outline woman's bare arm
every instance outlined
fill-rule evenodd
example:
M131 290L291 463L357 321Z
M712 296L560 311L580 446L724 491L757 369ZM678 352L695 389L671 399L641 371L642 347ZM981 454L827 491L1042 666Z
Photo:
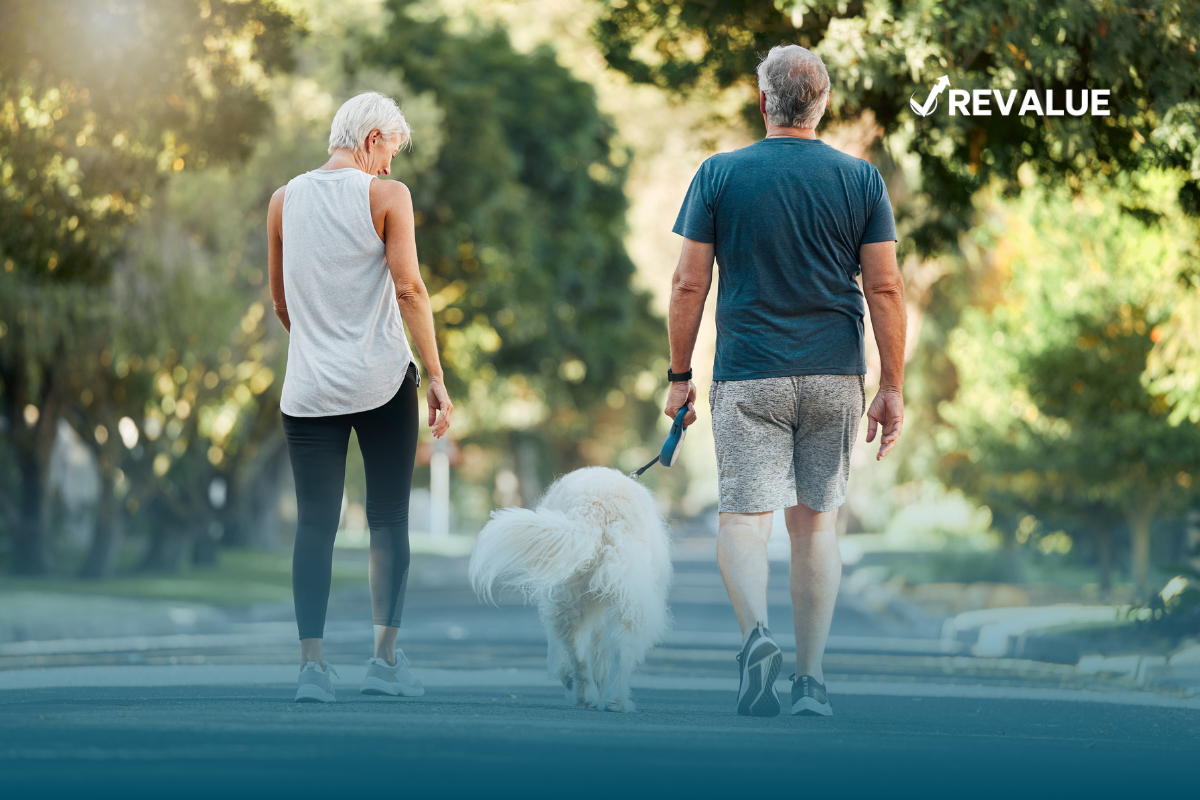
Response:
M371 202L373 218L378 221L382 210L383 224L382 237L386 247L386 256L396 289L397 301L415 347L429 376L427 398L429 409L429 424L433 429L434 436L440 438L448 430L453 406L446 390L437 344L430 298L420 273L416 249L414 216L410 192L405 185L397 181L374 180L371 184Z
M284 289L283 262L282 218L285 187L281 187L271 197L268 214L268 262L269 282L274 311L286 330L290 333L290 320L287 309Z

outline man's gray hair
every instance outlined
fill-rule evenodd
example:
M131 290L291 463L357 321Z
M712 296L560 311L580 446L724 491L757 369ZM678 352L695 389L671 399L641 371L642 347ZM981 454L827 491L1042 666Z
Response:
M394 100L377 92L366 92L349 99L339 108L332 122L328 151L331 155L335 150L341 148L356 152L361 151L371 130L378 129L385 140L393 142L399 137L401 147L411 142L411 129Z
M766 113L770 123L777 126L814 129L823 115L830 91L830 82L826 68L819 56L799 45L779 45L772 48L759 64L756 71L760 90L766 94Z

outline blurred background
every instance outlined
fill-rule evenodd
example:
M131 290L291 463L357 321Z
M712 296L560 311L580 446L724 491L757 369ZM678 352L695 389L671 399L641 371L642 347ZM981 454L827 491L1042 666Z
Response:
M1034 3L1018 14L998 0L873 5L810 0L645 3L632 0L122 0L8 0L0 11L0 641L77 637L62 613L85 596L97 627L132 632L186 629L207 615L290 607L290 553L296 506L278 409L288 338L272 313L266 281L265 213L272 190L324 162L329 124L341 101L368 88L395 96L413 127L413 147L393 167L413 191L421 265L433 302L455 416L450 446L422 445L413 498L414 587L443 560L460 563L492 508L533 504L557 474L594 463L630 470L650 459L665 434L666 306L679 240L669 232L692 174L709 154L749 144L762 134L752 70L760 53L785 40L814 48L827 62L835 90L820 138L880 167L896 209L910 318L906 429L898 448L881 464L860 440L841 524L848 590L876 610L933 627L933 637L1005 618L1021 636L1053 628L1059 660L1150 652L1165 665L1200 635L1200 207L1200 12L1183 4ZM706 410L714 341L713 292L695 363L702 411L677 467L647 472L683 553L709 553L716 534L716 468ZM914 116L908 108L946 74L954 87L1053 90L1111 88L1111 116ZM352 439L334 589L357 594L366 584L365 476ZM1016 636L991 655L1016 655ZM772 553L786 559L786 535Z

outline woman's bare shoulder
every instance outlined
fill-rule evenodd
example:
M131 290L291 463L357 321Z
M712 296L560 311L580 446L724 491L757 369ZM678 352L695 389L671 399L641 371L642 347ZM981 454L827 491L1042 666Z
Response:
M404 183L398 180L377 178L370 183L371 200L378 199L385 202L399 200L410 197L410 191Z
M370 182L370 202L373 216L379 214L387 214L391 212L402 213L407 211L411 214L412 203L410 191L405 184L397 180L383 180L377 179Z

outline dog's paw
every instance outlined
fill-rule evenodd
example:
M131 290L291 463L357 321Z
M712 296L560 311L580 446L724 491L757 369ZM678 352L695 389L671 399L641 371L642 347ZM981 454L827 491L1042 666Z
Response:
M598 705L598 699L597 694L594 690L588 691L591 687L582 686L576 683L576 690L574 696L574 701L577 708L586 709L595 709Z
M634 702L630 699L621 700L617 699L607 701L605 708L606 711L625 713L633 713L637 710Z
M573 681L573 690L569 694L573 700L576 707L583 709L594 709L600 705L599 694L598 689L588 681L576 677Z

